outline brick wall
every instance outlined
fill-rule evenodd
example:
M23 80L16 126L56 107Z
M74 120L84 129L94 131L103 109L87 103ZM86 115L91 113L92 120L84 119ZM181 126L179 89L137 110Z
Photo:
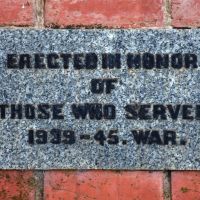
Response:
M0 200L38 200L42 199L49 200L81 200L85 199L114 200L192 200L200 200L200 172L186 171L179 172L175 171L104 171L100 170L82 171L71 171L67 170L49 171L2 171L0 173ZM13 28L18 27L41 28L138 28L196 28L200 27L200 0L0 0L0 26Z

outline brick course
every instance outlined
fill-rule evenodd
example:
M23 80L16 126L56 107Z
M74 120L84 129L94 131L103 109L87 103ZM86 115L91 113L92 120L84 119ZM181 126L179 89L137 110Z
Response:
M80 27L84 26L89 27L103 27L118 28L122 27L124 28L147 27L159 27L163 26L163 21L162 0L108 0L46 0L45 11L45 25L48 27Z
M173 172L172 175L172 200L200 200L200 172L191 172L187 171L189 172Z
M0 199L3 200L35 200L36 189L37 181L35 177L34 176L33 172L29 171L0 171Z
M172 25L175 27L200 27L200 0L172 0Z
M44 196L45 200L73 200L77 199L81 200L85 199L108 200L117 200L115 199L124 200L142 199L147 200L163 200L163 176L162 172L149 172L131 171L124 172L118 171L103 171L99 170L97 171L92 170L88 171L51 171L45 173L44 184Z
M0 26L14 25L17 26L33 26L34 24L34 7L33 0L0 0Z

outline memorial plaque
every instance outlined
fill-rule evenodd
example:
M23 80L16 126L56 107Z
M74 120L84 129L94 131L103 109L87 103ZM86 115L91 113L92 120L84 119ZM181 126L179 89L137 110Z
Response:
M0 36L0 136L0 164L2 169L148 169L157 170L170 169L183 170L200 169L200 30L52 30L0 29Z

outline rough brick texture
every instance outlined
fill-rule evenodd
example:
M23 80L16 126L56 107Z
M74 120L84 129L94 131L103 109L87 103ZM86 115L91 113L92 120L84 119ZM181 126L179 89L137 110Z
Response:
M200 172L189 172L185 171L187 172L173 172L172 175L172 200L200 200Z
M34 23L34 17L33 0L0 0L0 26L8 25L25 26L33 25Z
M46 0L45 13L45 22L46 26L51 27L74 27L78 26L99 27L122 27L126 28L131 27L159 27L163 25L163 21L162 0L99 0Z
M35 199L35 195L36 189L35 191L36 184L36 180L32 172L28 171L0 171L0 199L3 200L33 200Z
M44 196L45 200L75 200L73 199L81 200L85 199L108 200L131 200L135 199L154 200L163 200L163 177L162 173L158 172L127 172L101 171L89 171L83 172L79 171L52 171L45 173L44 188Z
M172 25L175 27L200 27L200 0L172 0Z

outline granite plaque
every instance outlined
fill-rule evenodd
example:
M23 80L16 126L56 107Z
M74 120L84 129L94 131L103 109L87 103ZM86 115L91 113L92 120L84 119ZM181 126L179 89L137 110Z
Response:
M0 162L1 169L144 169L161 170L165 169L188 170L200 169L200 30L62 30L0 29Z

